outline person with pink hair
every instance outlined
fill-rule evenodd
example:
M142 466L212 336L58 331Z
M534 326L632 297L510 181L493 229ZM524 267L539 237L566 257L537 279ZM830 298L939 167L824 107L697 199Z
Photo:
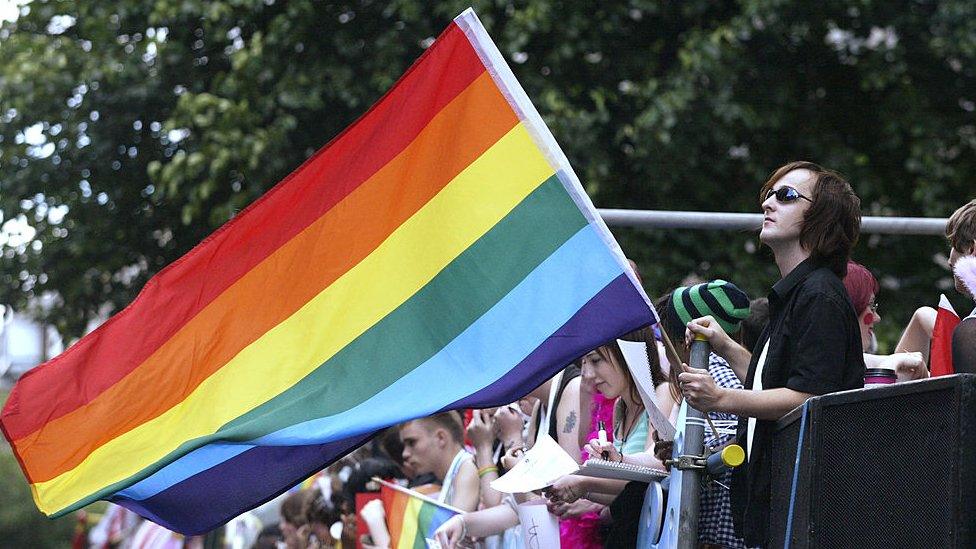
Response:
M880 287L876 278L865 266L850 260L847 266L847 273L843 281L849 295L856 314L860 331L866 368L883 368L895 371L899 381L904 381L928 377L925 358L928 353L928 337L931 337L931 327L923 338L925 355L922 348L910 348L905 342L908 335L920 330L916 325L922 312L917 312L896 349L902 350L891 355L876 355L877 345L874 333L874 325L881 320L876 299Z
M877 347L873 326L881 320L876 299L879 288L879 283L872 273L864 266L853 261L849 261L847 267L847 274L843 281L850 297L856 313L860 330L863 350L867 353L875 352Z

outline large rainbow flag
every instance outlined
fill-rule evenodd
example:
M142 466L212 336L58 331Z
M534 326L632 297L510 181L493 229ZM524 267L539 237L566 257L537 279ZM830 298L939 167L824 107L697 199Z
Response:
M391 549L412 549L416 547L427 548L426 539L434 539L434 533L441 525L460 511L439 503L421 494L401 488L394 488L384 482L381 486L381 499L383 505L391 541L390 545Z
M38 509L51 516L61 516L100 498L114 501L170 529L190 535L206 531L288 489L387 426L447 409L494 405L512 401L591 348L656 319L656 314L548 129L472 11L459 16L384 97L363 116L270 191L180 259L153 277L132 304L59 356L25 375L9 395L0 422L28 480Z

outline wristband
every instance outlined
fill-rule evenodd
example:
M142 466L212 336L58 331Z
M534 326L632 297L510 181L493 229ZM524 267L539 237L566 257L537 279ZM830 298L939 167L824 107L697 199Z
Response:
M480 479L487 475L491 473L499 473L497 466L491 465L480 469L479 468L477 472Z

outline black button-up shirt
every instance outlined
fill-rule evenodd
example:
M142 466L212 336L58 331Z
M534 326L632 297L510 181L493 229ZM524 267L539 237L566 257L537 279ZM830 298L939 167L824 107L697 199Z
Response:
M829 269L807 259L794 268L787 276L775 284L769 294L770 317L754 349L745 385L746 390L751 389L762 350L768 340L769 346L762 374L762 389L787 388L816 395L863 387L864 365L858 322L848 294L841 280ZM758 420L755 427L752 451L747 464L734 470L731 499L737 532L751 545L764 544L768 522L771 471L770 452L776 421ZM738 427L738 439L743 448L747 447L747 418L741 416Z

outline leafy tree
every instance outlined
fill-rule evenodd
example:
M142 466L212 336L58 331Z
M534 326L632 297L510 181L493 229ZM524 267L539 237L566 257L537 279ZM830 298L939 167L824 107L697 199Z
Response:
M0 207L6 223L20 218L37 232L32 242L8 241L1 247L0 300L21 307L41 294L54 295L54 306L36 313L71 337L79 334L92 316L124 307L152 274L181 255L282 178L374 102L468 2L203 0L48 2L34 0L16 22L0 26ZM887 2L877 0L806 2L798 0L571 2L481 0L474 7L569 156L597 205L605 207L717 211L758 211L756 190L772 169L790 159L808 158L848 174L868 214L944 216L971 196L976 141L974 68L976 64L976 6L963 0ZM690 275L729 278L759 296L778 275L753 235L686 231L615 230L626 252L639 261L650 293L660 293ZM940 263L947 245L938 237L868 236L854 254L883 278L883 337L889 344L914 307L936 301L938 289L949 289L948 273Z
M53 521L49 520L34 506L28 485L20 480L21 473L14 457L7 451L0 451L0 478L6 479L0 485L0 536L8 547L68 547L75 528L75 517L70 515Z
M55 547L68 547L75 529L75 517L70 515L53 521L46 518L35 506L31 498L29 486L20 480L21 474L18 463L3 440L0 445L0 486L0 537L6 547L32 547L36 548ZM0 407L6 401L7 393L0 389Z

